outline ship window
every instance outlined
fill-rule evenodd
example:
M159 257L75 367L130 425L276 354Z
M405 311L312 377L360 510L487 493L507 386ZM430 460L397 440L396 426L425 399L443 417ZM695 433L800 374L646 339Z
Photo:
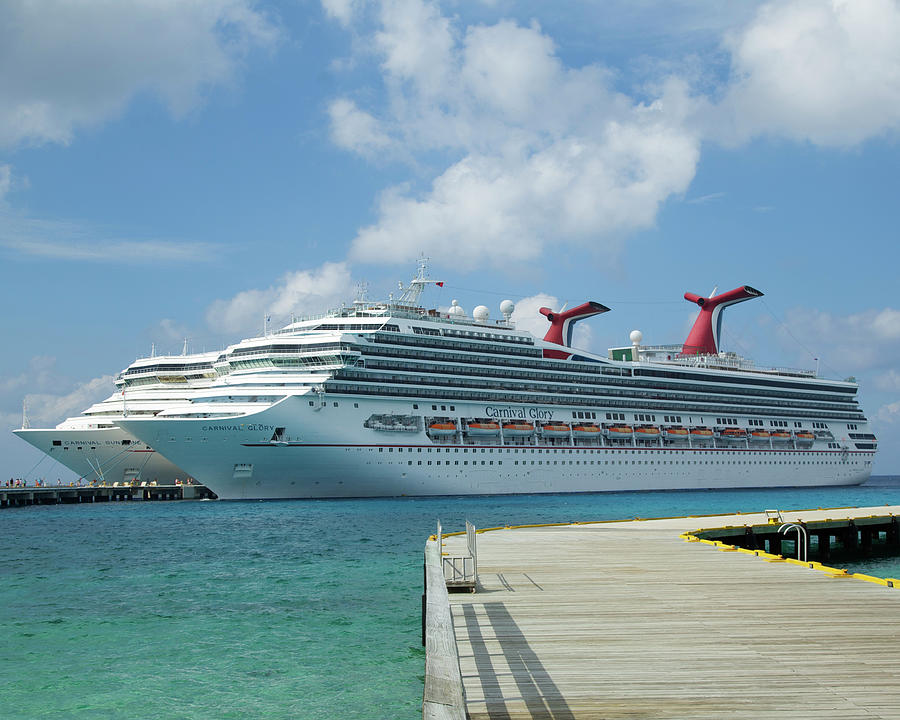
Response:
M418 404L413 404L413 409L418 409Z
M52 443L53 446L61 446L61 441L59 440L53 440Z
M309 401L309 406L313 406L314 404L314 402L313 401Z

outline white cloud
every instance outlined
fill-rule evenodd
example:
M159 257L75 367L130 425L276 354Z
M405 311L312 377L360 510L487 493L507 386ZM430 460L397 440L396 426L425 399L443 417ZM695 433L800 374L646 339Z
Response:
M886 371L875 376L874 379L874 384L878 389L886 391L900 391L900 372L892 368L891 368Z
M732 55L733 81L718 112L711 117L718 128L710 128L713 134L730 142L742 142L758 134L769 134L822 145L839 146L852 145L900 127L900 4L895 0L790 0L764 5L747 27L730 37L726 44Z
M110 239L97 236L102 232L77 222L51 221L17 217L9 213L0 213L0 247L20 254L66 260L135 264L208 261L214 258L222 249L210 243L163 240Z
M785 326L778 327L778 334L786 348L796 348L798 340L812 353L827 352L827 357L821 357L823 361L838 368L843 372L859 372L869 369L895 366L900 358L900 311L891 308L877 309L842 316L815 309L797 308L785 314Z
M575 243L601 250L615 250L624 233L653 225L660 206L670 195L685 192L693 177L699 156L699 139L683 127L694 105L684 84L673 79L660 83L649 102L640 102L612 90L610 72L597 65L569 69L556 55L553 41L534 23L528 28L507 21L458 29L431 3L415 0L387 0L381 5L381 28L374 38L390 99L385 115L378 119L345 100L332 104L332 132L337 144L367 156L390 145L418 153L449 152L454 158L423 193L400 185L386 190L379 200L377 222L358 231L351 256L369 262L411 261L427 242L431 257L465 267L535 259L551 244Z
M89 405L109 396L114 391L113 376L109 375L74 384L60 373L56 358L48 356L34 356L28 361L27 366L18 374L0 378L0 418L10 428L20 426L22 418L22 403L25 399L29 421L33 427L53 426L66 417L79 413ZM72 387L68 392L61 394L57 392L60 387Z
M354 19L363 4L364 0L321 0L322 7L326 15L336 20L343 26L348 26Z
M896 422L900 419L900 401L882 405L875 415L875 419L888 424L892 424Z
M10 165L6 164L2 164L0 167L0 203L3 203L6 195L9 191L11 187L12 177L12 169Z
M291 314L309 314L322 311L346 301L352 289L352 281L347 264L342 263L326 263L316 269L291 272L283 276L278 284L265 289L254 289L242 291L229 300L216 300L208 309L206 314L207 324L218 332L231 333L254 330L262 331L263 315L270 314L274 320L284 320Z
M716 192L688 199L684 202L688 204L694 204L701 205L719 201L726 196L726 192Z
M331 103L328 110L331 123L331 133L333 142L340 147L366 155L374 151L383 149L391 144L391 138L380 129L378 121L370 114L360 110L353 101L341 97Z
M230 83L243 59L252 48L274 46L280 33L267 15L256 9L253 0L141 0L125 3L96 0L38 3L25 0L8 0L0 5L0 146L31 142L68 143L77 129L94 126L120 114L131 99L144 92L161 98L176 117L194 109L210 87Z
M114 383L115 375L105 375L78 384L68 393L60 395L48 393L26 395L27 411L29 420L32 427L43 427L54 426L66 418L78 414L89 406L110 396L115 389Z

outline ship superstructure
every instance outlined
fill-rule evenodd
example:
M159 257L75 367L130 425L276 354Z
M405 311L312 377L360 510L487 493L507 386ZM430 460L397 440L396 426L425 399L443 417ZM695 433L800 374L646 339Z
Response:
M178 479L185 480L190 475L149 446L121 428L118 422L127 417L152 417L167 409L190 405L190 397L218 377L213 364L219 352L145 357L137 360L117 375L114 382L116 390L110 397L89 407L80 414L66 419L53 428L21 428L12 432L87 481L125 482L140 481L172 484Z
M416 302L429 282L423 268L400 298L379 304L361 300L321 316L296 322L269 336L245 340L226 349L213 363L219 377L184 404L169 407L151 417L123 416L120 426L203 481L222 498L343 497L858 484L868 479L877 442L856 399L856 383L818 378L814 372L759 368L734 354L718 352L721 309L743 295L762 294L746 286L709 300L717 309L697 318L710 326L695 335L715 346L642 346L639 334L632 333L632 345L603 356L570 348L572 324L608 309L594 301L564 312L541 309L552 325L543 340L514 327L512 302L501 303L502 320L491 320L487 308L479 305L469 317L455 301L448 311L426 310Z

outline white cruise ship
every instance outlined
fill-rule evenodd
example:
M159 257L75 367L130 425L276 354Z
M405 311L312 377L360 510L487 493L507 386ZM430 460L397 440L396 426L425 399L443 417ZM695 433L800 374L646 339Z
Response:
M190 395L212 382L218 376L213 366L220 352L174 356L154 356L138 359L115 378L116 391L108 398L87 408L80 415L68 418L53 428L21 428L12 432L87 481L125 482L142 481L171 485L178 479L184 480L190 475L149 446L121 428L118 423L125 417L152 417L166 409L189 404Z
M294 323L269 336L242 341L223 352L214 363L220 378L185 403L147 417L129 416L117 424L204 482L223 499L530 493L862 484L869 476L877 443L858 404L856 383L822 379L810 371L759 368L736 355L717 349L723 308L762 294L747 286L710 298L685 294L702 309L684 346L642 347L640 333L632 333L632 347L611 349L607 357L570 348L574 323L609 309L593 301L564 312L541 309L551 325L543 340L513 327L511 301L501 303L502 320L492 321L483 305L467 316L455 302L447 313L422 308L417 301L428 283L423 267L399 300L382 303L359 301L320 317ZM248 410L249 394L258 406Z

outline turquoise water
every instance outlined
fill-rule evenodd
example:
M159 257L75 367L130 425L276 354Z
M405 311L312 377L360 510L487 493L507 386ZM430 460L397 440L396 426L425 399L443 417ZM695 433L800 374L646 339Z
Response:
M900 478L880 478L860 488L620 493L577 495L316 501L129 503L21 508L0 511L0 626L4 649L0 656L0 694L3 717L42 718L420 718L424 655L419 641L423 543L439 517L448 531L462 529L467 518L480 526L797 508L900 504ZM897 559L880 562L883 575L900 575Z

